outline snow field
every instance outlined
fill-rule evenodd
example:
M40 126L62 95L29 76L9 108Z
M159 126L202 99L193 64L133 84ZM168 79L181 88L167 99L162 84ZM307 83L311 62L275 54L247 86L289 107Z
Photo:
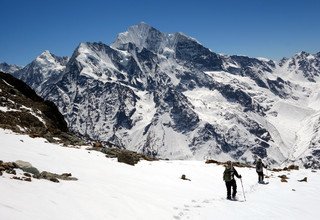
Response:
M238 219L315 219L317 215L316 209L320 201L319 173L313 173L309 170L303 170L288 172L273 173L273 178L265 179L271 182L267 185L257 185L257 176L254 169L244 168L237 168L238 172L242 175L247 201L243 203L243 195L240 180L237 178L239 202L225 200L226 194L225 184L222 180L223 167L212 164L206 164L202 161L140 161L135 167L120 163L113 159L108 159L101 153L83 149L68 148L46 143L44 139L33 139L27 136L14 134L9 131L0 129L0 159L6 162L20 160L27 161L40 170L58 173L70 172L78 181L62 181L55 183L45 180L32 179L32 183L10 179L11 175L7 174L0 175L0 207L1 219L11 220L16 219L78 219L140 219ZM277 176L285 174L290 178L287 183L281 183ZM308 177L308 183L296 181L305 177ZM180 180L182 174L192 181Z

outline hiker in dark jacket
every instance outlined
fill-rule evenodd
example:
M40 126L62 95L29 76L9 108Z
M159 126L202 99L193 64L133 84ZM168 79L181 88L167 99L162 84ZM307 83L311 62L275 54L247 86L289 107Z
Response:
M236 181L235 182L234 176L238 177L236 178L241 178L241 177L233 166L231 161L229 161L228 160L227 165L223 174L223 179L225 182L227 190L227 199L231 200L231 187L232 189L232 197L234 200L237 192L237 188Z
M261 159L259 158L256 164L256 171L258 175L258 183L264 183L264 179L263 168L267 168L267 166L263 164Z

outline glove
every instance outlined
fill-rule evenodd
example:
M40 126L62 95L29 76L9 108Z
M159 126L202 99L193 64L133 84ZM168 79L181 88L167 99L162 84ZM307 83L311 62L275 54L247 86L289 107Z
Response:
M241 174L240 176L239 174L239 178L242 178Z

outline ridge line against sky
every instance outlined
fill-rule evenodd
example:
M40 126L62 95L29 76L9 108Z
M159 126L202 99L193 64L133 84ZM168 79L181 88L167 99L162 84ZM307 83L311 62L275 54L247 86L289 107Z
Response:
M80 0L48 0L44 1L38 0L0 0L1 11L0 16L2 33L0 35L0 61L23 66L29 63L44 51L48 50L58 56L71 56L75 48L82 42L102 42L109 45L115 40L118 34L127 30L129 26L144 22L164 33L182 32L187 35L194 38L204 46L210 49L214 52L229 55L246 55L252 57L264 57L279 61L283 57L290 57L301 51L316 53L320 51L320 33L319 22L320 0L226 0L222 1L212 0L195 1L187 0L164 0L160 1L142 0L125 0L121 1L95 0L88 1Z

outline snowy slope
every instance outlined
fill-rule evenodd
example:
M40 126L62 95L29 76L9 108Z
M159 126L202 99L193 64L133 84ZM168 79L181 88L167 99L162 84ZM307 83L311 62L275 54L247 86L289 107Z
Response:
M32 179L32 183L10 179L13 175L5 173L0 177L0 187L1 191L0 204L1 218L6 220L23 219L27 220L42 219L76 219L80 220L91 219L135 219L139 220L148 219L202 219L301 219L316 219L318 215L317 208L320 201L319 172L314 173L308 170L275 173L267 171L271 178L267 179L270 183L266 185L257 185L257 176L254 169L244 168L236 168L242 176L246 202L243 194L240 181L238 179L238 196L239 202L225 200L226 194L225 186L222 180L223 167L211 164L206 164L202 161L156 161L152 162L142 161L134 166L119 163L114 159L108 159L103 154L94 151L90 152L84 149L68 148L46 143L44 139L33 139L27 136L17 135L7 130L0 129L1 146L0 150L1 160L6 161L24 160L41 170L59 173L67 172L78 178L78 181L63 181L56 183L45 180ZM288 183L282 183L277 176L284 174L289 177ZM308 177L308 182L297 182L304 177ZM180 180L182 174L192 181Z

